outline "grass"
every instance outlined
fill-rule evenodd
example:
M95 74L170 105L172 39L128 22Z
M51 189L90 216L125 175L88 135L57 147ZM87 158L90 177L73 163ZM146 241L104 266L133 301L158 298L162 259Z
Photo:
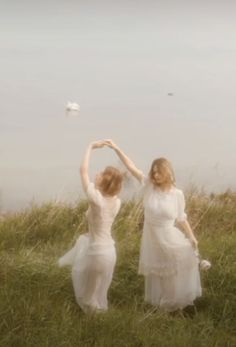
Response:
M88 204L83 201L72 207L58 204L46 204L34 207L21 213L4 216L0 223L0 346L7 347L47 346L58 347L66 346L127 347L144 347L148 346L173 347L187 346L198 347L236 347L236 259L235 255L236 243L236 195L230 192L218 195L208 195L191 191L188 195L187 202L189 219L195 230L203 257L210 259L213 265L209 271L202 273L203 296L196 301L196 305L174 313L165 313L144 303L143 298L144 285L142 277L137 275L139 248L143 219L143 210L140 204L132 202L124 204L114 225L113 232L117 247L118 259L113 281L109 293L109 312L90 315L85 315L75 303L69 268L57 268L57 259L71 247L79 234L87 230L84 214Z

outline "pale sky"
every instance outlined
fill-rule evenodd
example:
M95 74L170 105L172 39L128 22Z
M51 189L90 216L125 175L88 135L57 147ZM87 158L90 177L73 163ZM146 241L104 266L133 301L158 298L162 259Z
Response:
M70 201L80 195L80 183L78 170L85 148L90 141L103 138L113 138L130 156L141 170L147 173L152 160L163 155L172 161L180 188L186 189L191 183L210 191L222 191L228 188L235 189L236 161L236 119L235 114L236 92L236 3L232 1L150 1L78 1L4 1L0 0L0 74L1 78L0 89L0 210L14 210L28 205L33 199L38 202L54 199L66 199ZM94 153L91 165L92 176L105 165L119 163L113 153L107 149ZM80 103L81 109L78 117L65 117L65 106L68 100Z

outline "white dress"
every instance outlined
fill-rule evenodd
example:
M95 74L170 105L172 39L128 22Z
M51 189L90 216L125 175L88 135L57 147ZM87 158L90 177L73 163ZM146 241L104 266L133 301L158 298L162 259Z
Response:
M114 220L120 208L120 200L116 197L104 197L95 187L93 183L90 183L87 190L87 194L89 202L89 207L86 213L89 229L88 233L82 235L78 238L74 247L59 259L59 266L72 265L72 279L76 300L80 307L86 312L92 310L106 310L108 306L107 299L107 293L111 283L116 259L116 253L114 241L111 235L111 228Z
M168 192L163 192L152 184L150 180L146 180L144 191L144 226L141 244L141 248L139 266L139 273L145 276L145 300L153 305L159 306L169 311L183 308L188 305L192 305L195 298L201 296L202 291L201 286L199 270L199 261L189 240L179 229L174 226L175 221L182 221L186 220L185 207L185 199L182 191L174 187Z

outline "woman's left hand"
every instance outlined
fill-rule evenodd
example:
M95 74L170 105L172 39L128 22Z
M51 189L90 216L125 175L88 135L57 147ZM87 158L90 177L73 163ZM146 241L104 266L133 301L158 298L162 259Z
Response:
M118 149L118 146L112 141L114 140L108 139L105 140L105 145L115 150L116 149Z
M190 240L191 243L194 249L197 250L198 248L198 242L196 238L194 237L193 236Z

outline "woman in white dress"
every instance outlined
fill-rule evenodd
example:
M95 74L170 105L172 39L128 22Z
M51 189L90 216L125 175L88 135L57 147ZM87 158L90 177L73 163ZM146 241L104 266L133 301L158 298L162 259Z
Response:
M87 149L80 170L81 177L83 188L87 196L89 203L89 207L86 213L88 224L88 233L81 235L72 249L59 259L59 266L72 265L72 279L76 300L84 312L99 310L106 310L108 306L107 299L107 293L111 283L116 259L116 253L114 241L111 235L111 228L114 220L120 208L120 201L117 195L121 189L122 181L122 174L116 168L108 167L101 173L96 176L95 184L90 181L88 172L91 150L97 148L104 147L104 141L98 141L90 144Z
M196 253L198 243L188 222L185 210L185 201L183 192L175 187L175 179L173 170L169 161L164 158L160 158L153 161L148 178L146 178L142 173L119 147L110 140L105 141L109 147L113 148L121 160L127 168L144 186L144 225L141 243L141 247L139 265L139 274L145 275L145 301L151 304L163 308L168 311L173 311L193 304L194 299L200 296L202 292L199 271L199 262ZM183 232L174 226L176 222L180 225Z

